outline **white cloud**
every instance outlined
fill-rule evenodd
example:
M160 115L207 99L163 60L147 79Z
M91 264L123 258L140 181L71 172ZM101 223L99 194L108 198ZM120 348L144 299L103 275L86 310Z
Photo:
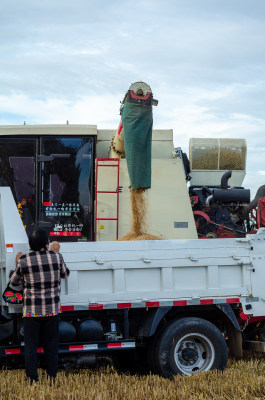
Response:
M24 95L13 95L8 97L4 96L0 96L0 108L5 119L5 113L8 114L12 111L13 114L22 115L21 125L25 119L27 124L60 124L66 123L67 119L71 124L81 124L98 125L98 121L100 121L100 127L107 128L117 126L119 122L119 106L118 108L119 99L109 95L103 97L99 95L85 97L73 102L54 98L46 99L30 98ZM5 124L8 122L0 119L1 124Z

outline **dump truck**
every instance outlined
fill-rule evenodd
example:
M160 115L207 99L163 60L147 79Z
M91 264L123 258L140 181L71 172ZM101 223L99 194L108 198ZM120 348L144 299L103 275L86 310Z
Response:
M121 371L145 372L150 371L169 378L177 374L192 374L196 372L216 369L223 370L227 364L228 356L242 358L243 348L265 352L265 298L263 285L265 269L264 187L260 188L254 200L250 202L250 191L242 187L246 165L246 141L236 139L191 139L189 157L179 148L174 147L172 130L153 130L149 119L147 128L152 136L146 138L152 158L150 168L147 159L144 170L152 173L151 190L149 175L144 180L148 201L148 232L162 240L118 240L130 232L131 221L130 194L142 177L141 170L134 176L133 160L128 168L126 158L126 136L130 130L124 118L126 107L118 130L98 130L96 126L76 125L0 126L0 285L2 293L8 283L10 270L15 268L15 257L18 252L29 253L28 236L37 227L47 231L51 240L59 240L64 259L71 272L68 280L61 283L61 301L59 357L61 368L84 368L98 364L111 363ZM6 303L2 298L0 322L0 363L5 366L15 367L22 366L24 349L22 306ZM142 108L155 105L150 86L140 82L132 85L122 102ZM40 343L38 350L41 366L43 349ZM139 126L133 116L132 125Z

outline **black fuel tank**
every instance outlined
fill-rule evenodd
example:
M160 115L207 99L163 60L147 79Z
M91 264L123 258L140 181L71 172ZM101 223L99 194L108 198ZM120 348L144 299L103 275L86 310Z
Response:
M103 340L104 336L104 332L103 328L99 322L94 320L86 320L82 322L81 322L79 326L77 334L78 340L79 341L80 341Z

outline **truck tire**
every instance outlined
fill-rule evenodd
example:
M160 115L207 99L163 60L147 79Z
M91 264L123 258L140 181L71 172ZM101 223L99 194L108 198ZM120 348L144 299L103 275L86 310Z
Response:
M191 375L198 371L204 371L216 369L221 370L225 369L228 359L228 349L224 338L220 330L214 325L208 321L200 318L191 317L189 318L182 318L169 323L160 336L155 349L155 363L160 374L165 377L169 378L177 374Z

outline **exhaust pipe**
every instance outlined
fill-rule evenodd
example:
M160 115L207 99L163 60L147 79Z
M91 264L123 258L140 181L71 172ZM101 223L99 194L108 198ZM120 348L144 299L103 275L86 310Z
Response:
M228 180L231 178L232 174L232 170L228 170L230 171L225 172L222 177L221 180L221 189L228 189L229 185L228 184Z

